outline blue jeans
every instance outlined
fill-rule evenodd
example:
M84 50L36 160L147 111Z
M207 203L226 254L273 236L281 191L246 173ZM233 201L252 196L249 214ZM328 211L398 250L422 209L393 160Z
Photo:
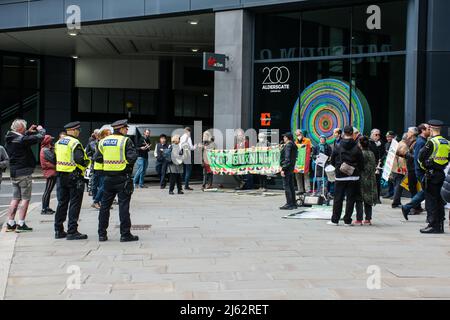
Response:
M101 203L104 191L104 176L102 175L98 175L97 181L98 185L97 191L95 196L93 199L95 204L96 203Z
M138 167L136 173L134 177L134 183L135 185L144 186L144 179L148 165L148 159L142 157L138 157L137 162L136 162Z
M183 174L183 178L185 186L185 188L186 190L189 186L189 181L191 177L192 173L192 164L183 164L184 168Z

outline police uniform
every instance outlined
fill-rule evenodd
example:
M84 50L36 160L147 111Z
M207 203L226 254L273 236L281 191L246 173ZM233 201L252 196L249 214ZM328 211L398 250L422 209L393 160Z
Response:
M450 146L449 141L439 134L430 138L426 145L419 153L419 163L422 169L426 171L424 186L425 193L426 209L429 215L429 226L421 230L421 233L444 233L445 207L445 203L442 198L440 192L444 182L445 178L444 170L449 162ZM433 120L428 123L431 127L439 128L443 126L443 122L437 120Z
M87 239L87 235L80 234L78 231L78 221L82 203L84 190L84 174L86 169L89 165L90 161L86 154L82 145L77 138L68 134L56 142L55 147L56 160L57 182L57 196L58 204L55 216L55 239L67 238L67 240L78 240ZM80 122L73 122L64 126L65 130L75 130L80 128ZM64 230L63 222L64 223L68 214L69 219L67 233Z
M128 126L127 120L121 120L112 124L114 131L113 135L108 136L99 142L98 149L94 157L94 161L99 164L103 164L104 184L104 191L99 214L99 223L98 232L100 241L107 241L107 229L109 225L110 209L116 195L118 195L120 224L121 242L137 241L139 237L131 235L131 224L129 208L131 198L134 188L132 178L132 170L137 158L137 152L132 140L121 134L120 129Z

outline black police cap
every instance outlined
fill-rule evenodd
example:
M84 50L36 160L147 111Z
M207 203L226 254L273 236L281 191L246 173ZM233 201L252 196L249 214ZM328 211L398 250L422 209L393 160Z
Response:
M74 121L76 122L72 122L65 125L64 128L66 130L71 130L80 128L81 124L79 121Z
M119 129L123 127L128 127L128 120L126 119L122 120L119 120L111 124L111 126L115 129Z
M444 126L444 123L442 121L438 120L430 120L429 122L428 120L428 125L432 126L433 127L440 127Z

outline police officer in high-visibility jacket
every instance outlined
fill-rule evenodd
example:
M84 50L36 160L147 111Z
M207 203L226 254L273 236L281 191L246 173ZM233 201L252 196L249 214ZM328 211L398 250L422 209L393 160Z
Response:
M432 120L428 122L431 132L431 136L424 148L420 151L418 160L420 165L426 172L424 184L426 207L429 217L428 226L420 231L425 234L440 234L444 233L445 208L445 203L442 198L440 192L445 179L445 175L444 171L449 162L450 146L449 141L441 135L441 129L444 123L438 120Z
M78 232L78 221L82 203L84 191L84 174L86 169L89 165L90 161L86 154L82 145L78 139L80 132L80 122L72 122L64 126L67 134L57 141L55 145L57 180L57 196L58 204L56 212L54 225L55 229L55 239L80 240L87 239L87 235ZM69 219L68 223L67 234L64 230L64 223L68 214Z
M98 150L94 156L94 162L103 163L104 185L104 191L99 214L99 228L98 226L99 241L103 242L108 240L107 233L107 229L109 225L110 211L111 206L116 195L118 195L120 224L121 242L139 241L138 237L131 234L131 224L129 208L130 204L131 196L134 190L132 178L132 171L138 155L135 147L132 141L126 135L128 131L128 125L127 120L120 120L112 124L114 131L113 135L108 136L99 142Z

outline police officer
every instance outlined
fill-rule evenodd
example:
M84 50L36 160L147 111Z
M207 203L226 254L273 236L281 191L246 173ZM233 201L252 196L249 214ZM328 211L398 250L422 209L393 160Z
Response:
M428 234L439 234L444 233L445 207L445 203L440 195L440 191L443 185L445 178L444 170L449 162L450 146L449 141L442 137L441 130L444 122L437 120L432 120L428 122L431 132L431 137L419 154L419 163L422 169L426 171L424 184L426 209L429 214L429 225L425 228L420 230L421 233Z
M120 229L121 236L120 241L122 242L139 241L138 237L131 234L131 224L129 208L131 198L134 188L132 178L132 170L138 155L135 147L133 143L126 135L128 131L128 124L127 120L119 120L112 124L114 131L113 135L108 136L99 142L98 150L94 156L94 160L99 163L103 163L104 185L104 191L99 214L99 228L98 226L99 241L103 242L108 240L107 233L107 229L109 224L110 210L111 206L116 195L118 195L119 205Z
M55 239L79 240L88 239L87 235L78 232L78 221L82 203L84 190L84 173L90 162L78 137L80 133L80 122L72 122L64 126L67 134L57 141L55 145L57 180L57 196L58 204L55 216ZM67 216L67 212L69 217L67 233L64 230L63 224Z

